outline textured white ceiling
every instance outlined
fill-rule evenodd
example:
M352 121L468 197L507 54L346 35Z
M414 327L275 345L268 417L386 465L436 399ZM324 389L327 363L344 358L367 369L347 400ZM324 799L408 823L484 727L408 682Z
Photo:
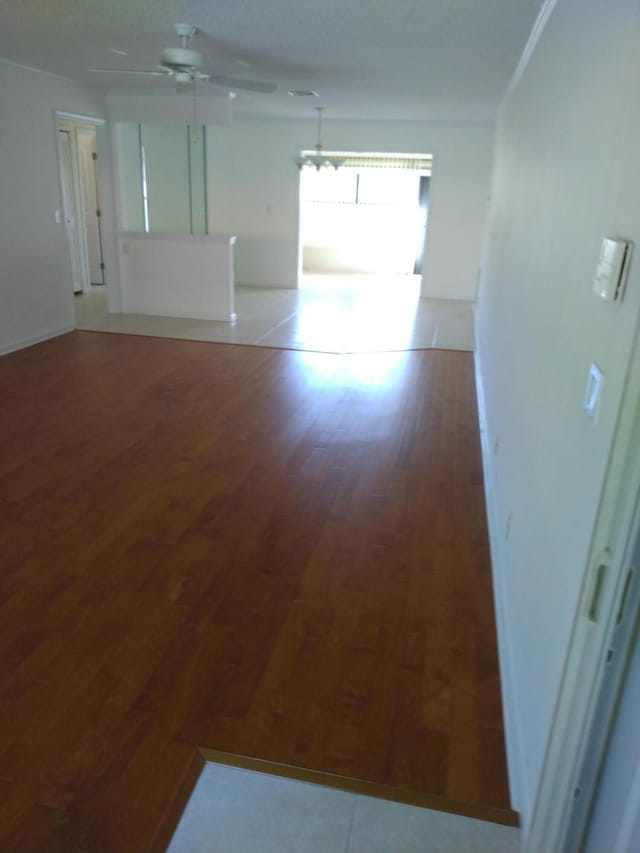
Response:
M318 103L327 106L327 117L429 120L482 120L492 117L516 66L543 0L0 0L0 58L63 74L101 88L166 92L172 89L171 80L90 73L89 67L155 67L162 47L178 43L172 28L176 21L190 22L203 31L193 45L209 57L216 72L275 81L281 89L274 95L239 94L235 109L264 114L310 116ZM290 88L319 90L321 99L294 99L286 94ZM116 55L109 48L128 52L128 57Z

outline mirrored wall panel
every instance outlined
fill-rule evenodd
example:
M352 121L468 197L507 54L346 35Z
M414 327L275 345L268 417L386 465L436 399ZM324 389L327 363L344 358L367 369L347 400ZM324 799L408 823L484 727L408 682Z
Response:
M118 125L120 182L123 228L129 230L156 233L179 233L203 235L208 232L206 190L206 128L202 126L190 126L154 123L122 123Z

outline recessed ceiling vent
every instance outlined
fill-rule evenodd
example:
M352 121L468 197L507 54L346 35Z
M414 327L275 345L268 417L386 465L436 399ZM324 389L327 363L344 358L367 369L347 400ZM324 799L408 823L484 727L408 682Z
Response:
M295 89L288 91L288 94L293 97L319 97L319 93L313 90Z

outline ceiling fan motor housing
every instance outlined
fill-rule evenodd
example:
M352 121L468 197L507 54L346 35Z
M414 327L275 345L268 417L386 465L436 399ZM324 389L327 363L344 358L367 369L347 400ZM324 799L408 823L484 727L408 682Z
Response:
M204 57L199 51L188 48L176 47L170 47L163 49L161 56L162 64L169 67L179 69L194 69L204 64Z

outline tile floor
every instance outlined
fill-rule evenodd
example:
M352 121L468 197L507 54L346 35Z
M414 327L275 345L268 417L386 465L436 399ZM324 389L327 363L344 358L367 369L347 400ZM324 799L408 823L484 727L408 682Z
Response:
M82 329L245 344L337 353L388 351L431 348L466 350L474 350L473 303L451 300L419 299L419 276L381 277L383 276L306 276L300 290L252 287L236 287L236 324L130 314L108 314L105 288L94 288L91 293L76 296L76 327Z
M517 829L468 818L336 790L317 785L208 762L202 772L168 849L168 853L520 853L519 833Z

